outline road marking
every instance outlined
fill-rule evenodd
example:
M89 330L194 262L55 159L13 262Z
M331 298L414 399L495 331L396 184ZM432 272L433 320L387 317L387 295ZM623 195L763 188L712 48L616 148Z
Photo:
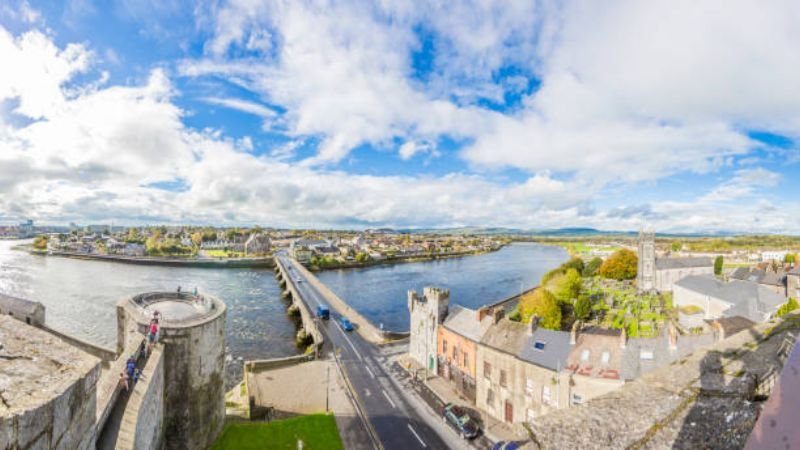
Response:
M351 341L347 336L345 332L341 327L341 326L337 321L337 329L341 332L343 336L359 359L359 360L363 361L363 360L360 354L356 349L352 342Z
M370 397L371 395L371 394L369 390L370 389L364 389L365 395L365 397Z
M386 392L387 391L383 390L382 391L383 394L392 406L392 407L396 409L397 408L396 405L389 396Z
M427 446L425 443L413 428L410 424L407 424L408 428L420 443L423 447L423 448L427 448Z
M375 378L375 376L368 366L365 365L365 368L369 374L374 380Z

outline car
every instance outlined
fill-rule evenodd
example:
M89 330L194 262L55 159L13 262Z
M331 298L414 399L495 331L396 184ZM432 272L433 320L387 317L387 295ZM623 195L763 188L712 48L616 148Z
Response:
M463 439L475 439L479 434L480 430L477 424L470 416L465 409L457 405L450 403L448 403L443 409L442 415L443 421L453 427Z
M330 317L330 310L328 306L324 305L319 305L316 312L318 317L323 320L328 320Z
M298 283L302 283L302 279L300 278L296 278L295 282L296 281Z
M494 444L491 450L517 450L522 447L522 443L515 441L501 441Z
M345 331L353 331L354 328L352 323L346 318L346 317L342 316L339 318L339 322L341 326L341 328Z

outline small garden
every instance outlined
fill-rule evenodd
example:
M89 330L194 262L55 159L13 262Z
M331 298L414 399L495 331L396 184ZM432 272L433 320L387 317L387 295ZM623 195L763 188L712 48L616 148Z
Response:
M295 417L288 419L270 422L230 422L226 424L222 434L212 448L216 450L296 449L313 450L319 449L330 450L344 449L333 415L327 414L314 414L312 415Z

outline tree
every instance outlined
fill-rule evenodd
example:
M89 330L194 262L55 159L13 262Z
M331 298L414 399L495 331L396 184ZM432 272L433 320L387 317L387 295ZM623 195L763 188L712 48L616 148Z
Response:
M44 235L39 235L34 239L33 243L33 247L39 250L45 250L47 247L48 237Z
M682 249L682 245L680 242L676 241L671 243L671 251L676 252L680 251Z
M562 270L575 269L579 275L583 273L585 266L583 259L577 257L573 257L568 261L561 266Z
M522 322L529 323L534 314L540 318L539 326L546 329L559 330L561 325L561 310L554 295L544 288L539 288L530 293L525 295L520 299L519 310L521 316Z
M796 262L797 256L796 254L787 253L784 258L784 262L786 263L793 264Z
M575 317L580 320L586 320L589 316L591 312L591 302L588 296L584 295L579 297L575 304L574 309Z
M570 268L562 275L553 280L553 288L551 291L560 303L565 303L570 302L579 296L582 286L582 278L576 269Z
M638 257L633 251L626 249L620 249L605 260L598 270L599 275L611 279L621 280L632 279L636 277L637 273Z
M356 254L355 259L358 262L365 262L369 259L369 255L365 252L360 252Z
M723 265L724 261L722 256L720 255L715 258L714 263L714 271L715 275L719 275L722 273Z
M588 277L592 277L596 275L599 268L603 262L602 258L596 257L588 262L585 267L583 272L583 276Z
M131 243L140 243L141 241L141 237L138 229L133 227L128 229L127 237L126 238L126 242Z
M781 317L796 309L800 306L795 298L790 298L787 302L779 307L776 313L776 316Z

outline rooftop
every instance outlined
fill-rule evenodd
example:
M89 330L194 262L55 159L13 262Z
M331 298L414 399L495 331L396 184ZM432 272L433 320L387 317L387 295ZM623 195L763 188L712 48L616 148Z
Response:
M160 313L162 326L175 326L192 325L196 323L205 321L225 310L224 303L212 296L205 294L196 295L189 292L151 292L137 295L125 300L129 306L133 307L135 312L138 312L138 322L148 324L155 310Z
M60 395L71 385L99 366L100 360L68 344L52 334L19 321L8 316L0 315L0 400L0 417L16 415L18 412L31 409L43 404Z
M656 258L656 269L674 269L700 267L710 267L714 265L711 259L706 257L684 257L680 258Z
M483 323L478 320L477 311L458 305L450 305L447 317L443 323L444 327L451 331L475 342L480 342L487 327L486 325L491 321L491 317L485 317Z
M734 280L726 283L719 280L715 276L696 275L686 277L678 281L676 285L695 292L723 301L733 306L725 312L725 316L741 316L756 322L764 321L764 317L786 301L784 297L752 281Z

